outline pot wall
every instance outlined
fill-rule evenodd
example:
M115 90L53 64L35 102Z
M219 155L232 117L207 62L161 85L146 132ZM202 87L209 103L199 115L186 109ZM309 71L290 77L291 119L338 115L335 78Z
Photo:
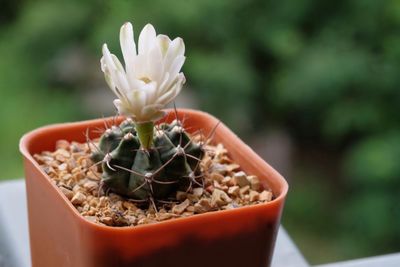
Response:
M288 187L283 177L258 156L222 123L216 129L213 141L223 143L232 157L247 173L257 175L263 183L272 189L276 198L272 202L231 210L213 212L142 226L118 228L98 225L84 219L41 169L31 155L47 150L53 151L57 140L64 139L71 141L85 142L85 133L87 128L92 129L103 126L104 119L55 125L38 129L27 134L21 140L20 149L24 157L26 180L32 264L33 267L59 266L88 267L130 266L157 267L201 266L262 267L269 266L284 202ZM191 131L203 129L206 137L219 121L207 113L190 110L179 110L178 114L181 119L185 116L185 127ZM175 119L172 111L167 120ZM92 138L96 137L93 133Z

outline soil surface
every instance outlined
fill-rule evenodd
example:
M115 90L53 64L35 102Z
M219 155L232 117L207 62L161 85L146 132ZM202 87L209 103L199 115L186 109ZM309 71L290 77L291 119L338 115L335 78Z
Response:
M132 226L155 223L176 218L192 216L207 212L232 209L267 202L273 199L273 193L262 184L256 176L248 174L241 170L239 165L233 162L230 158L227 151L222 144L204 146L205 154L200 165L201 171L204 176L204 186L195 185L189 192L176 192L176 198L169 201L144 204L135 200L125 198L111 192L105 192L101 184L101 170L90 159L91 150L88 144L84 144L59 140L56 145L56 151L52 152L47 151L33 155L42 168L49 176L51 180L71 202L80 214L88 220L98 224L113 226Z

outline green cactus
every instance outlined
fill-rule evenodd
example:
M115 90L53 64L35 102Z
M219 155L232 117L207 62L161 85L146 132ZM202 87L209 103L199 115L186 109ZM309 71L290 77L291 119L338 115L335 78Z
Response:
M91 158L94 162L101 164L103 172L102 179L104 186L114 192L129 198L140 200L165 200L174 197L177 191L189 191L194 184L202 185L202 179L199 175L199 162L204 154L202 145L191 140L188 134L183 128L181 122L175 119L171 124L163 123L151 129L145 128L152 136L140 134L136 130L143 131L131 119L127 119L118 126L113 126L105 131L100 139L97 151L92 153ZM143 146L143 142L149 143Z

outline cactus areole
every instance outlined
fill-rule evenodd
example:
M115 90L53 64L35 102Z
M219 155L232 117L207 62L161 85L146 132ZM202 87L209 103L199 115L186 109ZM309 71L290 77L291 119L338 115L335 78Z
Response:
M185 75L180 71L185 60L183 39L179 38L172 40L166 35L156 35L155 29L151 24L147 24L140 33L138 41L138 51L136 47L132 24L128 22L121 27L120 34L120 43L125 65L124 67L115 55L111 54L105 43L103 47L103 56L101 60L101 68L104 73L106 82L117 97L114 102L119 114L128 118L119 125L113 126L105 131L100 139L97 151L93 152L92 157L93 161L102 165L104 186L116 193L136 200L158 200L167 199L174 196L177 191L189 191L195 184L202 185L199 164L203 154L202 145L192 141L180 122L176 120L170 124L164 123L155 127L155 121L163 117L164 113L162 109L178 95L185 81Z

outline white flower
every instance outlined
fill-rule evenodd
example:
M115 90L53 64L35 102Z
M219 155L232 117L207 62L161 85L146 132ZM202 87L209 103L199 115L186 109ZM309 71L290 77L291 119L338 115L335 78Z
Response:
M155 121L164 115L162 109L178 95L185 81L185 77L181 70L185 60L184 52L185 48L183 40L179 37L171 41L169 37L165 35L156 35L155 29L151 24L147 24L140 33L138 43L138 53L136 47L132 25L129 21L121 27L120 34L120 43L125 65L125 69L116 56L110 53L105 43L102 48L103 56L101 59L101 68L105 75L105 78L109 86L118 98L114 100L114 104L118 110L120 114L132 117L137 122L142 122Z

